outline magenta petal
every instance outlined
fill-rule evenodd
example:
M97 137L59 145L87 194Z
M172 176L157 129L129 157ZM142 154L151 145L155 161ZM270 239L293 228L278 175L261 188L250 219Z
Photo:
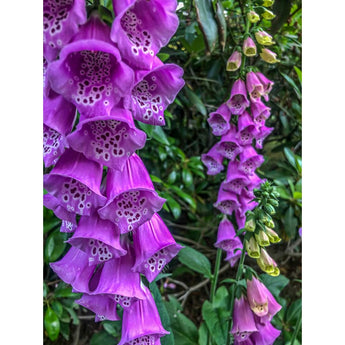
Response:
M105 295L89 295L84 293L82 297L74 302L90 310L96 314L95 321L105 321L103 320L117 321L121 318L117 315L116 308L117 303L115 301L111 296Z
M239 161L235 161L231 162L231 160L228 165L227 171L227 175L225 181L222 182L221 187L223 189L226 191L232 192L238 194L240 194L242 189L246 187L249 183L250 185L250 180L246 174L239 170Z
M177 4L177 0L165 0L164 2L157 0L145 1L147 0L131 0L127 8L121 7L116 5L117 0L113 0L116 13L120 8L122 12L118 13L112 25L111 38L117 45L124 59L137 68L144 69L149 69L152 67L153 59L160 49L168 43L170 39L177 29L178 25L178 18L175 12Z
M182 79L183 69L176 65L172 64L166 64L155 67L151 70L143 75L133 88L131 92L130 100L131 104L129 106L133 113L133 118L146 124L165 126L164 111L174 100L177 94L184 85L184 80Z
M158 344L159 338L169 333L163 328L158 311L151 293L147 287L143 286L145 297L145 299L136 301L128 308L124 309L122 325L122 336L118 345L129 345L136 344L140 345L153 344Z
M213 206L218 209L222 213L227 215L231 215L233 211L240 207L240 205L237 198L237 195L231 192L227 192L223 190L222 191L221 187L218 193L218 197L216 202Z
M155 190L149 175L144 165L139 156L134 153L127 161L122 172L117 170L109 169L107 176L107 196L108 200L107 204L98 211L101 218L113 221L119 228L122 234L136 229L151 218L153 214L161 209L166 199L159 197Z
M215 145L216 147L217 152L221 154L223 156L231 161L235 160L236 156L241 152L242 152L242 148L238 143L236 127L233 125L231 125L229 130L226 134L222 136L220 142Z
M81 216L78 226L74 234L67 242L68 243L78 248L88 254L90 265L96 265L114 258L117 258L126 254L126 250L120 245L120 235L114 224L109 221L100 219L96 214L91 216Z
M146 140L146 134L135 127L131 114L128 110L112 108L110 115L97 116L83 121L79 123L75 131L67 137L68 142L73 149L84 154L87 158L114 169L122 170L124 165L127 160L135 151L144 147Z
M246 84L247 90L250 96L251 101L254 102L259 101L261 97L264 93L264 88L262 84L259 79L254 72L248 72L246 76Z
M236 232L231 222L225 217L224 217L220 223L218 229L217 236L217 240L215 244L213 245L217 248L220 248L226 251L233 250L234 248L238 243L238 237L236 236Z
M229 262L231 267L234 267L239 260L242 254L241 250L238 250L237 248L242 249L243 247L242 242L238 238L239 241L236 248L234 250L227 251L227 255L225 259L225 261L227 261Z
M257 323L258 332L254 332L251 336L252 340L253 340L255 345L273 345L275 341L278 337L280 335L281 331L273 327L271 323L268 322L264 325L259 324L261 323Z
M243 114L238 117L238 131L237 135L238 141L241 146L250 145L252 142L252 140L258 132L256 125L253 121L250 115L245 111Z
M250 145L247 145L240 154L240 161L239 170L243 172L248 175L252 175L257 168L264 162L264 159L262 155L257 154L254 148Z
M235 210L235 217L238 228L239 229L243 229L245 225L246 219L245 212L242 211L240 207L239 209Z
M209 151L209 152L205 154L201 154L201 160L208 170L207 173L209 175L215 175L219 173L223 170L224 170L224 167L222 163L224 158L221 154L217 152L217 146L213 146Z
M169 230L159 215L155 213L150 220L146 222L133 232L133 240L136 260L132 268L133 271L143 273L149 282L152 282L163 269L165 265L169 263L173 257L175 257L182 247L182 246L176 243Z
M106 198L100 193L100 185L103 171L102 166L95 162L88 160L85 156L70 149L67 149L60 158L56 165L49 174L44 175L44 188L59 200L61 206L64 207L67 211L76 213L82 215L89 215L95 210L105 204Z
M231 117L231 113L229 108L227 104L223 104L214 112L210 113L208 120L207 120L212 130L213 135L218 136L224 135L230 128L230 124L229 122Z
M255 136L256 142L255 147L258 149L262 149L263 147L263 142L266 137L271 134L271 132L275 129L272 127L267 127L263 125L264 126L261 126L259 131Z
M227 104L232 114L237 115L241 115L250 104L247 97L247 92L245 84L243 80L239 79L234 82L234 83L232 87L230 98L227 102Z
M256 76L260 81L264 88L264 92L267 96L270 93L274 84L274 82L265 77L265 75L260 72L256 72Z
M61 48L66 45L78 30L78 26L86 21L86 8L84 0L68 0L64 1L52 0L44 0L43 7L43 32L44 48L43 46L44 57L49 61L55 60Z
M259 128L265 124L266 119L270 117L271 113L270 112L271 109L265 105L265 104L260 101L256 101L258 102L252 102L251 105L251 111L254 121L258 129Z

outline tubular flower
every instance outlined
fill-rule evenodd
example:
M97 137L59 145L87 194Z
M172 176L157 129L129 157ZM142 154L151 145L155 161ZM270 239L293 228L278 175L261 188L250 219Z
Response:
M222 163L224 158L219 152L218 154L217 147L215 146L210 149L208 153L204 154L201 155L201 160L203 163L207 168L207 174L210 175L215 175L224 170L224 167Z
M230 161L228 165L226 178L224 182L222 182L221 187L223 190L231 192L238 194L240 194L243 188L245 188L250 182L250 181L247 175L240 171L238 169L239 162L237 161Z
M268 322L263 325L260 323L256 323L257 328L259 332L254 332L251 336L252 340L255 345L273 345L275 341L278 337L280 335L281 331L274 328L270 322Z
M234 82L234 83L231 90L230 98L227 103L228 106L232 114L237 115L239 115L243 113L243 112L250 104L247 97L247 92L245 84L243 80L239 79Z
M278 276L280 273L280 271L276 263L268 254L265 249L261 248L260 256L261 257L257 258L257 263L262 270L268 274L274 276Z
M242 54L238 51L234 51L227 61L226 70L229 71L235 71L239 69L241 65L242 58Z
M231 113L229 108L227 104L222 104L216 111L209 114L209 117L207 121L210 126L212 130L213 135L218 136L220 136L226 134L230 128L230 124L229 122L231 117Z
M258 31L255 33L255 37L258 43L262 45L268 46L273 44L276 42L272 41L272 36L267 33L268 32L262 31Z
M246 76L246 84L247 90L250 96L251 102L255 102L259 100L264 93L264 88L260 81L254 72L248 72Z
M253 277L252 280L247 280L247 297L250 307L255 314L260 317L266 315L268 312L268 296L267 291L269 292L268 290L263 283L260 282L257 278Z
M266 62L272 64L279 62L281 61L276 58L277 54L273 52L266 48L263 48L260 54L260 57Z
M256 125L253 121L252 117L245 111L238 119L238 130L237 135L238 141L241 146L244 146L252 144L253 137L257 137L257 136L259 132L257 128L256 129Z
M229 215L231 215L233 211L239 208L240 207L240 203L238 201L237 195L231 192L224 191L221 187L218 193L218 197L216 202L212 205L224 214Z
M238 142L236 129L234 125L231 125L229 131L221 137L221 138L220 142L216 144L216 148L217 152L221 154L224 157L230 160L230 161L234 161L237 155L241 152L242 152L242 148L239 144Z
M218 228L217 237L217 242L213 245L217 248L220 248L225 251L230 251L236 248L238 248L238 241L240 241L238 237L236 236L236 232L232 223L228 220L226 216L225 216L220 223Z
M247 15L248 20L252 23L256 23L256 22L260 21L260 16L254 11L252 10L248 12Z
M247 37L244 42L243 45L243 52L245 56L249 57L256 56L257 54L257 49L255 44L251 37Z

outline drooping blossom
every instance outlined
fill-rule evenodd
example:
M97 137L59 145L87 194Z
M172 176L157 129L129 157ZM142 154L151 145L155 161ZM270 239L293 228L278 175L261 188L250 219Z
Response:
M230 128L230 124L229 122L231 117L231 113L229 108L227 104L223 104L214 112L210 113L207 121L210 126L212 130L213 135L218 136L220 136L226 134Z
M253 344L258 345L273 345L275 341L279 336L281 332L281 331L272 326L273 325L269 322L262 324L258 321L256 324L258 331L251 334L251 338L253 342Z
M257 53L257 49L255 44L251 37L248 37L244 40L243 45L243 53L248 57L256 56Z
M239 208L240 206L236 193L224 191L221 187L218 193L217 201L212 205L216 208L222 213L227 215L231 215L233 211Z
M255 37L258 43L262 45L268 46L273 44L276 42L272 41L272 36L266 32L264 31L258 31L255 33Z
M277 54L266 48L263 48L260 54L260 57L266 62L272 64L279 62L281 61L276 58Z
M207 169L207 174L210 175L215 175L224 170L224 167L222 163L224 158L219 152L218 154L217 148L218 147L214 146L206 153L201 155L201 160L208 170Z
M231 113L235 115L239 115L243 113L243 112L250 104L250 103L247 97L247 93L246 86L243 80L239 79L234 82L234 83L232 87L230 97L227 103L230 109Z
M238 51L234 51L229 58L227 62L226 69L228 71L232 71L232 72L237 70L240 68L242 60L242 54Z
M260 81L254 72L248 72L246 76L246 87L248 92L250 96L251 102L255 102L259 100L264 93L264 88Z
M236 127L232 124L231 124L230 128L226 134L222 135L221 140L215 145L216 147L217 152L221 154L224 157L230 160L230 161L234 161L237 155L242 152L242 148L238 143Z

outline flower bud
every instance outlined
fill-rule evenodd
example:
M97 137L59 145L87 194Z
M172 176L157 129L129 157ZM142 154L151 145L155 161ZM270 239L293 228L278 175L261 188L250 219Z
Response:
M277 54L273 52L266 48L265 48L261 50L260 56L265 62L273 64L277 62L280 62L280 60L276 59Z
M268 246L270 245L270 241L268 235L262 230L261 230L257 233L255 233L255 238L258 244L262 247Z
M254 23L258 22L260 20L260 16L255 12L252 10L247 13L247 17L249 21L249 22Z
M265 227L266 233L268 237L270 242L273 243L277 243L281 241L281 239L276 232L272 229L266 226Z
M260 257L260 249L254 237L251 237L249 241L247 240L245 240L245 244L248 255L253 258L259 259Z
M265 7L270 7L274 4L274 0L264 0L262 5Z
M272 205L268 204L267 204L263 206L264 210L270 214L271 215L275 214L276 213L275 209Z
M270 199L272 198L268 199L268 201L271 205L276 207L279 206L279 202L275 199Z
M249 37L247 37L244 42L243 45L243 53L247 56L249 57L254 56L258 53L257 52L256 46L253 40Z
M262 45L267 45L267 46L271 45L275 43L276 42L272 41L272 36L267 33L268 32L262 31L258 31L255 33L255 37L258 43Z
M245 224L245 228L247 231L254 232L256 227L256 223L254 218L250 218L252 219L248 219Z
M262 17L267 20L271 20L277 16L271 11L266 9L265 10L262 14Z
M263 271L270 275L274 276L278 276L280 273L280 271L275 261L270 257L265 249L261 248L260 257L257 259L257 263L258 265L262 270Z
M241 64L242 55L240 52L236 51L235 50L229 58L227 62L226 69L228 71L235 71L240 68Z

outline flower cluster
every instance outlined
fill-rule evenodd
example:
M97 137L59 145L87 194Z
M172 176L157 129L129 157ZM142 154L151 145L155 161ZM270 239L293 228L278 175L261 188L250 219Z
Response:
M44 159L44 164L50 171L44 175L44 205L62 220L60 231L72 234L67 242L72 246L60 261L51 264L52 269L65 282L72 285L73 291L83 294L77 303L96 313L96 320L120 320L116 310L119 304L123 309L123 321L121 344L160 344L159 338L169 333L163 329L152 295L141 279L141 273L151 283L165 266L181 249L158 214L165 201L156 192L148 172L136 151L144 147L147 134L135 127L135 120L154 125L164 125L164 111L184 85L182 68L173 64L165 64L156 56L160 49L167 44L177 28L176 0L159 1L155 0L113 0L113 8L116 16L111 27L100 18L96 6L87 19L85 0L44 0Z
M234 302L233 324L231 332L234 336L235 340L234 344L249 345L272 345L276 339L280 335L280 331L273 327L270 321L271 321L273 317L281 308L265 285L256 278L252 276L252 280L247 280L247 291L246 295L241 295L240 298L236 298Z

